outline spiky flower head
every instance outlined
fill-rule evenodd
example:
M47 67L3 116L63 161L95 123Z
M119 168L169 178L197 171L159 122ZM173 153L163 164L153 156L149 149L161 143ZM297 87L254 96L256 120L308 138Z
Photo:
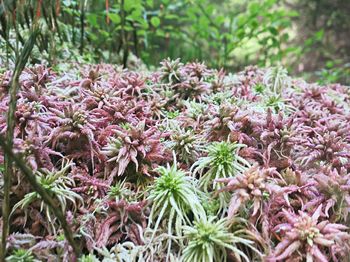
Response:
M270 108L276 113L280 112L281 111L285 111L286 107L285 100L279 95L271 95L269 96L265 96L263 102L263 103L266 108Z
M124 181L120 181L116 182L113 186L111 186L107 193L108 197L113 199L117 202L121 200L130 200L132 197L133 192L129 189L128 189L126 184L124 179Z
M97 257L93 254L87 254L89 255L84 255L79 258L78 261L79 262L97 262L99 261Z
M186 100L185 102L184 100L185 111L187 116L193 119L197 119L200 115L204 114L208 107L208 105L203 103L197 102L193 100Z
M67 176L68 171L69 171L73 164L72 162L62 161L62 166L60 170L48 170L44 169L36 173L37 182L44 188L50 192L53 196L59 203L61 208L62 208L62 212L66 212L67 207L70 202L74 210L76 210L79 203L82 204L84 199L78 194L72 191L71 188L75 186L75 182L71 177ZM56 229L54 224L55 220L55 217L53 217L52 211L49 207L42 199L40 195L35 191L26 194L13 208L11 215L17 208L26 209L36 201L40 201L40 211L44 213L54 233Z
M333 211L336 220L341 220L346 221L350 210L350 173L347 172L345 168L343 168L339 171L336 169L327 168L325 171L314 175L313 177L317 182L317 186L320 192L324 194L326 198L325 209L325 215L329 216L328 212L331 210Z

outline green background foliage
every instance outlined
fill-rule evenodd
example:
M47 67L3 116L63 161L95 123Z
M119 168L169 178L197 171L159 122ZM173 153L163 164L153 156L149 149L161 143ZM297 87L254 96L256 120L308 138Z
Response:
M323 82L340 81L348 84L349 60L349 45L347 40L350 30L350 24L347 13L350 9L349 1L303 0L186 0L60 0L49 0L42 4L38 1L24 0L6 0L0 9L1 29L1 36L12 44L10 49L5 42L1 42L2 51L0 60L5 61L11 56L7 53L19 48L33 22L37 20L42 24L41 36L38 41L34 62L46 61L54 65L63 59L69 59L79 61L131 64L141 61L149 67L158 66L160 61L167 57L174 59L180 56L183 62L196 60L205 61L209 66L222 67L228 70L238 70L249 64L256 64L266 66L281 64L298 74L305 74Z

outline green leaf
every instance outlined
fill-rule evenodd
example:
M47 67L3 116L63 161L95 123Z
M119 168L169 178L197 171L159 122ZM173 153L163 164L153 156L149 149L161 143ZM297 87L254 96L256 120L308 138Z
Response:
M299 12L295 10L291 11L289 11L288 14L289 17L298 17L299 16Z
M143 19L142 14L142 10L140 9L136 9L132 11L131 15L132 19L138 21L139 19Z
M273 6L276 2L276 0L268 0L266 1L265 1L264 5L269 6Z
M138 0L125 0L124 7L125 11L129 12L130 11L133 9L143 9L144 7L144 3L145 5L144 1Z
M328 61L326 64L327 69L328 68L332 68L334 66L334 62L332 61ZM0 170L1 172L1 168Z
M220 25L224 23L225 21L225 16L221 15L220 15L216 17L215 20L216 24Z
M180 17L178 15L172 14L167 14L163 17L168 20L174 19L178 19Z
M318 40L322 40L324 35L324 30L323 29L319 30L319 31L315 33L315 38Z
M260 7L259 3L255 2L251 2L253 3L250 3L249 7L248 7L250 12L253 13L258 13L260 9Z
M89 32L89 38L93 41L99 40L98 39L97 35L91 32ZM0 170L1 172L1 168Z
M95 14L88 14L87 16L87 20L89 24L90 24L94 27L97 27L98 23L97 22L97 15Z
M154 2L152 1L154 0L146 0L146 4L150 7L153 7Z
M278 36L278 30L274 27L269 27L269 32L270 30L271 34L276 36L277 34Z
M138 25L142 28L140 29L143 29L145 30L149 28L149 25L146 20L143 19L137 22L141 23Z
M281 38L282 38L283 41L287 41L289 38L289 34L288 33L284 33Z
M166 34L163 30L159 29L156 31L156 35L160 37L165 37Z
M125 12L126 10L127 12L131 10L134 6L134 0L125 0L124 5Z
M159 26L161 21L160 20L158 17L152 17L150 21L151 23L154 27L158 27Z
M119 15L118 14L110 13L108 15L110 19L111 19L113 23L118 24L120 23L121 19Z

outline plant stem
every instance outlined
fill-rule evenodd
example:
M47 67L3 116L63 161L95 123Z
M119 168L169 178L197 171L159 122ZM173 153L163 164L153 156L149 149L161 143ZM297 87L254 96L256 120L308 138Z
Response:
M80 41L80 55L83 55L84 45L84 39L85 29L84 25L85 17L85 0L82 0L81 4L80 21L81 32Z
M121 10L121 34L123 50L123 67L125 68L127 67L128 51L128 43L126 35L125 27L126 21L125 9L124 4L124 0L121 0L120 8Z

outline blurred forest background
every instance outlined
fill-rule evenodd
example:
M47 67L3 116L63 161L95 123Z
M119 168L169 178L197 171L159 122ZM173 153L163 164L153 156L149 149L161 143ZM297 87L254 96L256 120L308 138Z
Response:
M180 57L183 62L194 60L204 61L210 66L218 68L222 67L229 71L238 71L251 64L266 66L281 64L292 74L325 84L331 82L339 82L350 85L350 0L175 0L16 0L0 0L0 65L2 71L11 68L15 59L35 25L40 27L39 35L36 41L34 50L31 55L31 63L47 63L59 70L64 70L63 62L70 61L96 63L100 62L111 63L119 63L129 67L141 66L151 68L158 65L162 59L169 57L174 59Z

